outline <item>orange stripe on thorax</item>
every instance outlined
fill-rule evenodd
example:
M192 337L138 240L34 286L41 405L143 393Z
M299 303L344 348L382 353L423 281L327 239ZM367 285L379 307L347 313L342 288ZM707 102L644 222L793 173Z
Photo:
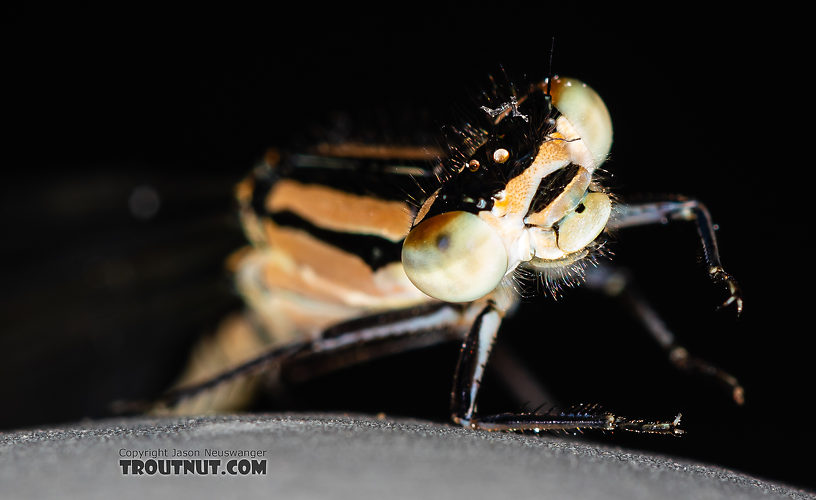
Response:
M282 179L275 184L266 199L266 208L272 212L288 210L317 226L326 229L351 233L377 235L395 242L402 240L410 229L413 216L407 204L402 202L385 200L343 192L326 186L314 184L305 184L289 179Z

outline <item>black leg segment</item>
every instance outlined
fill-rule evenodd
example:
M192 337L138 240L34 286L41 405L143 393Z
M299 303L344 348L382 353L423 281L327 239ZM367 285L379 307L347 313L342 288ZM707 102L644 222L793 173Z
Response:
M695 222L702 245L704 257L709 275L712 280L719 283L724 283L728 291L728 297L720 307L724 307L734 304L738 315L743 311L743 301L740 289L735 279L725 271L721 264L715 232L715 227L708 209L700 202L679 197L673 200L639 204L617 204L607 227L612 230L635 226L666 223L675 220L691 221Z
M679 427L680 415L669 421L650 421L626 418L603 410L598 405L579 405L564 411L506 413L484 416L478 415L476 408L476 401L485 367L504 313L490 301L477 317L469 333L463 342L455 374L451 401L452 419L461 426L490 431L580 431L586 429L592 429L608 431L621 430L634 432L679 435L683 432Z
M202 394L226 382L282 368L282 366L296 366L297 362L318 356L335 357L346 365L386 355L398 351L403 351L462 338L466 330L481 306L454 304L437 302L410 308L385 312L351 320L334 325L323 332L318 338L274 347L265 353L198 384L172 389L155 401L147 402L115 402L113 411L117 413L139 413L162 408L172 408L182 401Z
M620 299L637 320L641 323L656 342L665 350L671 363L678 369L711 377L727 388L736 404L744 404L744 389L735 377L720 368L705 360L692 356L685 347L677 343L675 335L666 325L645 297L632 285L629 273L623 270L606 266L601 266L596 268L588 269L586 277L587 286L592 289L603 292L607 295Z

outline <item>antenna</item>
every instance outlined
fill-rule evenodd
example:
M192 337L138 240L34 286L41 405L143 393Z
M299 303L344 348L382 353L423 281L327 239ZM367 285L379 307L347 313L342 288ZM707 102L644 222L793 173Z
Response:
M551 47L549 52L548 71L547 84L546 95L549 96L551 95L551 83L553 76L553 57L555 40L555 36L553 36L551 42Z

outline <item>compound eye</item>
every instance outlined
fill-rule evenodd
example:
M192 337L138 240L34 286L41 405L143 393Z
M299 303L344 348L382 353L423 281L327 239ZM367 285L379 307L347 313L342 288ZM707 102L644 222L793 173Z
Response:
M591 243L604 229L608 221L611 211L611 201L605 193L588 193L574 211L565 216L558 224L558 235L557 246L565 252L569 253L579 251Z
M570 123L575 130L577 137L580 137L591 153L596 166L602 164L610 150L612 141L612 127L610 115L600 96L591 88L584 83L576 79L555 77L552 81L551 92L554 105L559 111Z
M437 215L423 221L409 232L405 240L402 251L402 262L407 276L418 289L436 299L448 302L469 302L485 296L499 285L507 270L508 257L503 243L497 232L484 221L472 213L461 211L455 211Z

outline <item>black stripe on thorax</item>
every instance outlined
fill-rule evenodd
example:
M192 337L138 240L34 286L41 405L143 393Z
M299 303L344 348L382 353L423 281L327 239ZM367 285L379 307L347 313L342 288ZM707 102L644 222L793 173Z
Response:
M316 226L296 215L287 211L271 213L262 212L279 226L303 230L315 238L334 246L348 253L356 255L375 271L381 267L401 260L402 242L393 242L378 236L341 232L324 229Z
M323 185L343 192L364 196L368 196L387 201L401 201L419 205L426 195L436 190L438 182L432 171L432 162L428 161L408 160L404 162L389 160L335 158L312 155L289 155L279 164L273 167L259 168L252 173L253 181L253 190L250 204L254 212L261 217L266 213L267 196L276 182L284 177L305 184Z
M412 197L416 199L421 198L435 180L432 171L432 162L416 160L389 160L323 157L315 155L291 155L287 165L281 169L283 176L306 184L318 184L349 193L387 200L404 201Z

